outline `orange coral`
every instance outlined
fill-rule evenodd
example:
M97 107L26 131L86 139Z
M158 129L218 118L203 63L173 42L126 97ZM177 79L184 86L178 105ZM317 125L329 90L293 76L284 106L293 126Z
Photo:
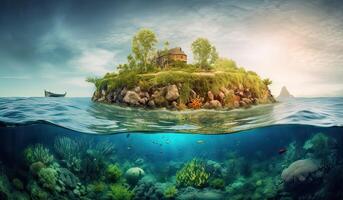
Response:
M189 102L189 107L193 109L197 109L201 108L202 104L202 102L201 98L197 97L197 98L192 99L190 103Z

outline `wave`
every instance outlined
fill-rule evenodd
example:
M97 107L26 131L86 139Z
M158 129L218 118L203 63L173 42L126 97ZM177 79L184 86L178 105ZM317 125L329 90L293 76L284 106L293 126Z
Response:
M282 124L296 124L311 125L321 127L331 127L342 126L343 122L343 98L297 98L290 101L273 104L255 106L248 109L226 110L219 110L173 111L159 109L161 110L147 110L140 108L132 108L96 103L92 102L89 98L0 98L0 127L25 126L35 124L51 124L72 130L84 133L101 134L124 133L129 132L164 132L187 133L216 134L237 132L256 128Z

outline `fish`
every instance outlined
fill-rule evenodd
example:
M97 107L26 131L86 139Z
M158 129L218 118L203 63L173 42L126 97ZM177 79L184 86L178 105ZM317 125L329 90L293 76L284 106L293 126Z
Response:
M203 140L197 140L196 142L199 144L204 144L206 142Z
M130 136L130 134L128 134L127 133L126 138L129 138Z
M280 155L288 151L287 150L286 148L280 148L278 151L278 152Z

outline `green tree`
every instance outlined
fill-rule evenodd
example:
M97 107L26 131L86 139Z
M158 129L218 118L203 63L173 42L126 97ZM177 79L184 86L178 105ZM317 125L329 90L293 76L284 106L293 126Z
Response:
M211 45L211 44L208 39L204 38L198 38L192 43L191 48L193 52L194 58L196 61L202 68L207 69L209 68L211 64L215 63L215 62L218 58L219 57L215 47Z
M268 78L264 79L263 78L263 83L267 86L271 85L272 83L272 81Z
M151 64L149 58L151 58L154 52L156 43L157 43L157 39L155 33L152 31L148 29L140 29L133 38L132 41L132 50L133 56L131 62L129 58L128 57L128 61L135 65L139 66L139 70L146 71L148 67L148 64Z

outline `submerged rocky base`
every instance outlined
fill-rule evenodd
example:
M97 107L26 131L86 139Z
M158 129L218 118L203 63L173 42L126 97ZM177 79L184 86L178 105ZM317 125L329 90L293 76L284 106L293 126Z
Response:
M111 91L104 89L95 91L92 98L93 101L119 104L129 106L151 108L165 108L177 110L192 109L217 109L224 108L231 109L243 107L248 107L252 105L271 103L276 102L271 93L267 87L260 92L261 96L257 96L249 87L245 87L241 84L236 87L231 88L221 87L218 92L212 92L210 89L206 94L201 94L190 88L187 100L181 100L180 95L185 92L181 83L177 84L172 84L161 87L153 87L146 89L142 89L138 86L131 89L125 87Z
M280 151L278 155L266 159L260 151L253 157L247 158L234 151L227 152L224 160L212 160L196 158L184 162L173 160L158 164L141 158L135 159L119 159L113 143L106 141L77 140L67 137L56 137L53 148L39 144L28 146L21 154L25 166L17 167L17 171L12 171L3 165L0 178L0 199L33 200L59 199L104 200L164 200L171 199L188 200L197 199L208 200L277 199L289 200L294 199L343 199L343 189L340 183L343 179L342 157L338 154L340 150L338 141L322 133L317 133L303 143L291 142L286 149L288 151Z

